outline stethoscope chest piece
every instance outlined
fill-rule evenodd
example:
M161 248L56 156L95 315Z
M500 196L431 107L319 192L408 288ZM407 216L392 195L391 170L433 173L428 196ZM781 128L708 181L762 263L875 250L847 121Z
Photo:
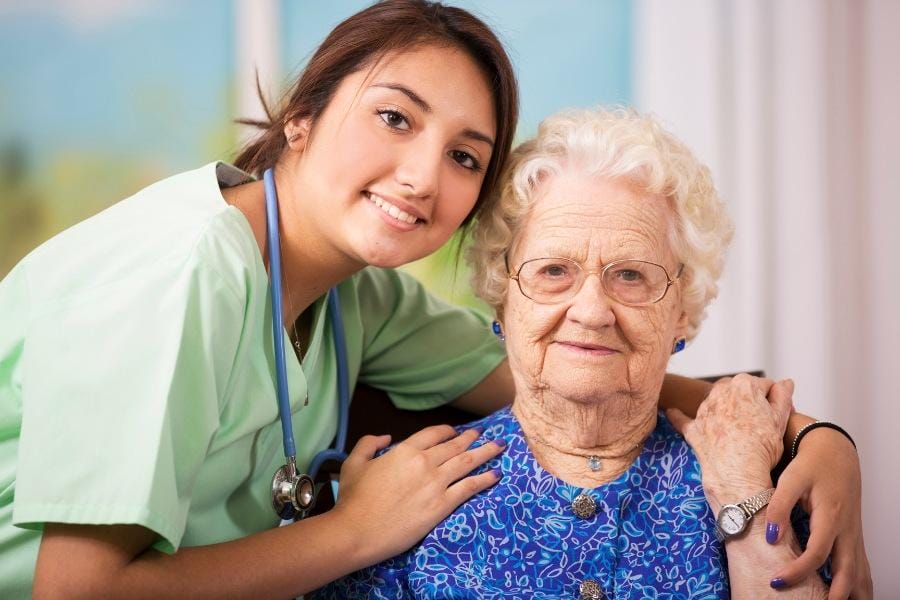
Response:
M275 512L282 520L291 520L308 511L314 506L316 498L313 479L305 474L297 474L296 465L289 461L289 463L279 468L275 473L272 483L272 501Z

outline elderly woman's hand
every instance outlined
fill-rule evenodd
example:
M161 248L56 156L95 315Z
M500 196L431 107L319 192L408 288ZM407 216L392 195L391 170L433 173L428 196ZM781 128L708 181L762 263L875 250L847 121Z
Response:
M694 450L702 469L704 490L715 513L724 504L736 502L759 492L771 486L770 471L779 460L783 449L783 436L792 408L791 399L793 383L787 380L773 385L772 381L742 374L732 378L723 379L716 383L709 395L698 410L696 419L691 420L675 408L667 412L669 419Z
M780 544L786 527L790 527L790 512L798 502L811 517L811 535L804 553L775 574L789 584L801 580L824 563L827 556L831 553L833 579L828 600L873 597L873 586L870 569L864 546L861 516L861 482L860 467L856 450L846 437L832 429L820 428L805 435L801 451L780 476L777 488L767 510L767 541Z

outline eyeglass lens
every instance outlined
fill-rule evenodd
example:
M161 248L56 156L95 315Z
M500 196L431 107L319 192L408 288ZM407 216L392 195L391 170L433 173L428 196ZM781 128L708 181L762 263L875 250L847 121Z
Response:
M634 260L612 262L602 270L601 283L605 293L618 302L631 305L653 303L662 297L668 286L668 277L664 267L652 263ZM577 294L588 274L578 263L566 259L552 258L543 258L526 261L519 270L518 279L521 291L527 296L537 302L551 303L565 300Z

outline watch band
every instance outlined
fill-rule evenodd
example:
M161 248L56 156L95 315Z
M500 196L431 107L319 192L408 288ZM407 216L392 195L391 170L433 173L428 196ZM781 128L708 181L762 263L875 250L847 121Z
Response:
M746 499L737 505L743 508L749 519L751 517L762 508L767 505L775 491L773 487L760 492L752 497Z

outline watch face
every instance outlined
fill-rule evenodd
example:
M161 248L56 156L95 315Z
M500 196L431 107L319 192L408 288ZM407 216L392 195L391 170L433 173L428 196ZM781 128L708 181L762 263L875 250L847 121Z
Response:
M744 528L746 524L746 516L742 510L737 506L733 505L726 505L721 510L717 520L719 526L726 535L734 535L741 532Z

